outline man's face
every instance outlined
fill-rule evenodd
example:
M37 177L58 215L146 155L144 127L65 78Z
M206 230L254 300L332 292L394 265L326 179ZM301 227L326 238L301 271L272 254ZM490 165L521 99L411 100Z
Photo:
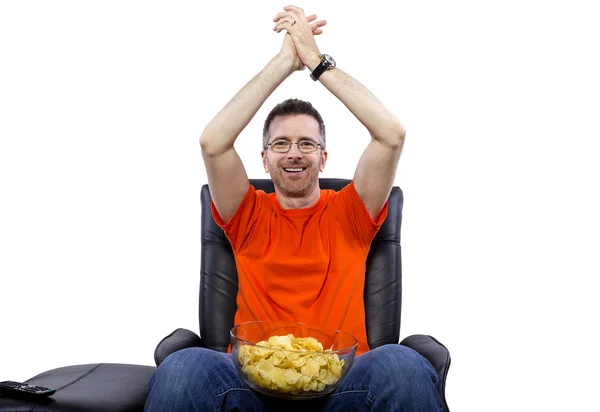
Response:
M297 144L293 144L287 153L279 153L272 150L272 145L262 152L263 164L266 172L270 173L275 186L282 191L284 195L295 197L305 196L318 182L319 172L323 171L327 158L327 153L320 146L313 153L303 153ZM277 116L272 121L269 128L269 143L283 140L294 143L298 143L309 140L317 144L321 144L318 121L310 115L295 115Z

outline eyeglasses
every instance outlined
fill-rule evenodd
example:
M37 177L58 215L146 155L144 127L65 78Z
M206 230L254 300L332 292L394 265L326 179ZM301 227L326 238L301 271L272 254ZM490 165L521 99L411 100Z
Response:
M279 140L268 144L274 152L281 153L287 153L291 148L293 144L297 145L300 152L305 153L311 153L316 151L321 145L311 140L303 140L297 143L290 142L286 140Z

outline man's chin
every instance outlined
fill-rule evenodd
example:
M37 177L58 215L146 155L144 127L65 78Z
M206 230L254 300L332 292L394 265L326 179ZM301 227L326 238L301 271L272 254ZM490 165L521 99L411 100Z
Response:
M281 192L285 194L286 196L291 197L301 197L305 196L308 192L308 186L306 185L289 185L286 184L282 185L277 185Z
M274 184L281 192L287 196L292 197L302 197L309 193L310 189L316 182L311 183L305 181L301 182L299 181L297 182L283 181L283 179L275 178L272 175L272 180Z

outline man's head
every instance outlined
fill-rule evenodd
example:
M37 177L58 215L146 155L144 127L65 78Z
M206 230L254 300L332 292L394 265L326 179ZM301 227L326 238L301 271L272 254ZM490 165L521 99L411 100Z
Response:
M302 197L318 186L318 173L323 170L327 159L325 129L323 121L320 115L311 103L295 99L289 99L276 106L268 115L263 130L263 148L262 155L265 171L270 174L275 186L287 196L294 197Z

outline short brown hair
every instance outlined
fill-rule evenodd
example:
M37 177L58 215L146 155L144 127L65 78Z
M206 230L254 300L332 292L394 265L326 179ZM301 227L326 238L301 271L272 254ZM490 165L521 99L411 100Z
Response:
M268 140L269 138L268 133L269 127L274 118L277 116L304 114L309 115L315 118L319 124L319 128L321 143L321 148L325 150L326 140L325 126L321 116L318 111L314 108L310 102L301 100L294 98L290 98L275 106L268 115L265 121L263 131L263 149L267 149Z

